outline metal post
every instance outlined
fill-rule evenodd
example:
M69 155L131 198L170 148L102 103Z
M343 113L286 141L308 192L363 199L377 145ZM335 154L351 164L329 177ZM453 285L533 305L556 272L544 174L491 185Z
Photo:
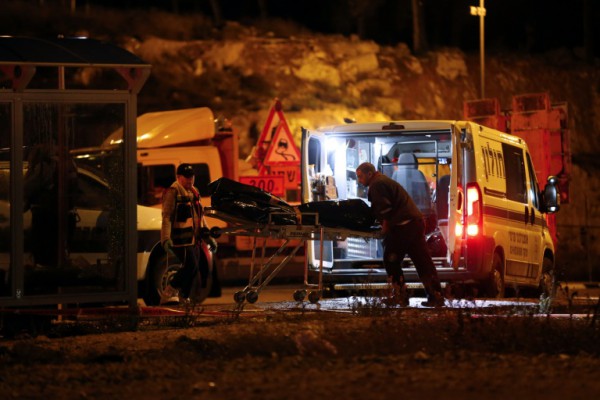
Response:
M486 0L479 0L479 7L471 6L470 9L470 14L475 16L479 16L480 22L480 77L481 99L485 98L485 54L484 47L485 49L484 30L484 20L486 12L484 1Z
M480 54L481 88L481 98L484 99L485 97L485 48L484 41L485 43L484 27L485 9L484 4L484 0L480 0L479 12L480 22Z

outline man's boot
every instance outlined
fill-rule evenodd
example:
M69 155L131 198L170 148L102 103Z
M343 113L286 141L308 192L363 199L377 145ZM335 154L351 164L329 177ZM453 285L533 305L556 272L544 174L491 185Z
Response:
M389 280L391 287L390 292L385 302L387 305L394 306L407 307L410 305L408 292L403 276L399 280Z
M445 306L445 299L442 293L441 285L438 279L431 279L427 282L424 281L424 285L427 296L427 300L420 304L424 307L430 307L439 308Z

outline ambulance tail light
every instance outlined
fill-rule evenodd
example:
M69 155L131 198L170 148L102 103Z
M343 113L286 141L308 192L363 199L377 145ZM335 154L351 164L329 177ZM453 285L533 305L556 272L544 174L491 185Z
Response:
M482 220L482 213L481 192L479 186L475 183L467 184L467 193L466 204L467 202L466 235L469 237L474 237L478 236L481 230ZM455 233L456 237L464 237L465 229L463 225L463 212L462 208L463 200L462 202L463 191L462 186L458 188L459 199L457 212L459 217L457 220L455 228Z
M481 230L482 220L482 198L480 189L478 184L475 183L467 185L467 235L471 237L478 236Z

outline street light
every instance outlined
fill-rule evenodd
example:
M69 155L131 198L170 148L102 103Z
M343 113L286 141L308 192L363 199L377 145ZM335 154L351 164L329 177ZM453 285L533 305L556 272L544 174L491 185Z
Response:
M479 0L479 7L474 6L470 6L470 14L475 16L479 16L480 20L480 77L481 95L481 99L485 98L485 83L484 75L485 77L484 37L484 19L486 14L486 10L484 4L484 0Z

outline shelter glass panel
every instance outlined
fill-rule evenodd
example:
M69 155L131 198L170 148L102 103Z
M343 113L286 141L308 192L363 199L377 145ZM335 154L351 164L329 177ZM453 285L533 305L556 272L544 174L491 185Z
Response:
M9 103L0 103L0 297L9 296L11 293L11 253L10 251L12 242L11 233L10 204L9 192L11 171L10 166L10 156L12 124L12 105Z
M23 193L25 203L23 220L24 262L25 271L24 284L24 295L119 291L124 290L125 227L124 192L124 156L123 143L105 143L108 136L122 127L126 116L125 104L94 104L27 102L24 106L23 164L24 168ZM101 149L104 155L102 169L87 161L84 149Z

